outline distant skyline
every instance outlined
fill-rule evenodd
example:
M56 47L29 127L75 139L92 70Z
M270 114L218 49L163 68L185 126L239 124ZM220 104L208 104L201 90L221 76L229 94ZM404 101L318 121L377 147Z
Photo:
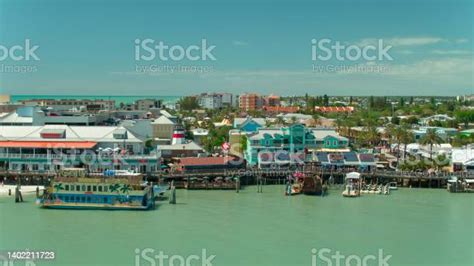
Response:
M10 58L0 61L0 94L91 95L178 96L209 92L220 92L292 95L349 95L360 96L377 95L398 96L413 95L454 96L474 93L474 28L473 24L474 6L473 1L423 0L364 0L356 2L347 0L323 1L278 1L254 1L240 0L216 1L162 0L116 1L0 0L0 45L7 48L16 45L24 45L26 39L39 47L36 52L40 61L15 61ZM327 39L347 45L356 45L362 48L381 40L392 47L389 51L393 61L338 61L333 58L328 61L312 61L312 39ZM200 44L204 38L209 46L215 46L212 52L216 60L198 60L164 61L157 58L151 61L136 61L136 40L149 39L172 46L187 47ZM175 73L168 72L140 73L136 68L152 65L159 68L183 67L204 68L204 72L192 73L187 72ZM328 66L354 67L356 64L363 68L384 67L383 72L328 72ZM12 73L5 70L5 66L34 66L36 71L29 73ZM324 67L325 71L314 71L315 67Z

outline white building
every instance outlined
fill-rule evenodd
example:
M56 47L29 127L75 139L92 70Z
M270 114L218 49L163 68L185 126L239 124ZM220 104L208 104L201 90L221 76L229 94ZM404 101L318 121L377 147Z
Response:
M93 171L99 171L107 169L117 169L132 170L144 172L151 172L157 170L158 159L156 154L145 154L145 144L143 140L137 137L130 131L123 127L47 125L45 126L0 126L0 168L15 171L49 171L56 170L66 167L86 167Z

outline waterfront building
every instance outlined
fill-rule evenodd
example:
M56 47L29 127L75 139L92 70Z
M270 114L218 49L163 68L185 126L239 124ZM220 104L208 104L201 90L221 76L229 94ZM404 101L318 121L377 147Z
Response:
M241 94L239 97L239 108L245 111L253 111L261 109L264 101L261 96L257 94L252 93L250 94Z
M186 140L185 142L181 144L163 145L158 145L159 153L161 154L161 158L168 160L172 158L179 157L195 157L200 156L200 155L205 153L204 149L199 145L196 143L192 141Z
M456 148L452 150L452 161L453 171L467 171L474 172L474 145L469 145L462 148Z
M115 109L115 100L102 100L96 99L98 100L82 99L83 100L75 99L63 99L59 100L55 99L32 99L30 100L23 100L19 101L22 105L31 106L50 107L56 110L70 110L74 109L77 110L84 109L90 112L97 112L101 110L106 110L110 111Z
M305 154L303 159L306 160L306 157L310 152L318 150L329 151L349 151L348 146L348 139L340 136L332 129L327 129L307 128L303 125L299 124L295 124L287 127L278 128L260 128L256 133L250 134L247 138L247 146L244 155L249 165L256 165L263 160L261 153L272 158L266 158L274 161L280 156L284 158L280 161L285 161L289 160L292 154Z
M325 168L330 168L334 170L348 168L356 169L360 171L369 171L377 167L377 163L374 155L370 153L358 153L350 151L346 152L312 152L312 161L315 162Z
M244 118L235 118L234 120L233 127L236 129L241 130L239 131L250 133L255 132L260 128L265 126L266 122L265 118L257 118L248 117Z
M131 170L144 173L156 171L159 157L154 153L145 154L145 141L138 138L131 132L124 127L104 126L88 126L48 125L44 126L6 126L0 127L0 169L21 172L43 172L56 171L64 168L77 167L84 167L91 171L102 171L107 169L126 170Z
M226 156L224 157L189 157L181 158L177 159L175 170L184 173L212 173L228 171L233 170L245 169L245 161L240 158L231 156Z
M30 106L22 106L11 112L1 115L0 116L0 125L14 125L18 126L23 125L32 125L36 126L60 124L61 125L82 125L86 126L93 125L102 125L111 117L107 112L90 113L82 111L68 111L64 110L60 111L56 111L48 108L42 108Z

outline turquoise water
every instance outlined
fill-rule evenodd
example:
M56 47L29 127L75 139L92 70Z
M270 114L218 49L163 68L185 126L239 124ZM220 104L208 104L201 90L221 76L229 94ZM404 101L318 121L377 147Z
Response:
M159 96L155 95L141 96L109 96L87 95L11 95L11 102L17 102L21 100L38 99L89 99L93 100L98 99L111 100L115 100L117 105L122 102L125 104L130 104L137 100L142 99L149 99L147 98L156 99L161 99L165 104L167 103L169 104L177 102L181 96Z
M345 255L355 254L361 256L373 254L377 256L379 248L391 256L389 265L473 265L474 233L474 194L452 194L444 190L403 188L388 196L376 195L366 195L359 198L343 198L338 191L332 190L328 197L297 196L283 197L283 186L265 186L262 194L256 193L255 187L247 187L238 194L232 191L193 191L179 190L177 194L178 205L161 202L157 210L147 212L48 210L37 208L30 196L24 204L15 204L12 198L0 198L0 250L31 249L55 250L57 258L53 263L37 262L37 265L135 265L135 249L152 248L170 255L180 255L201 254L201 249L205 248L208 254L216 255L212 265L311 265L311 249L327 248ZM150 265L141 259L141 265ZM318 265L328 265L317 261Z

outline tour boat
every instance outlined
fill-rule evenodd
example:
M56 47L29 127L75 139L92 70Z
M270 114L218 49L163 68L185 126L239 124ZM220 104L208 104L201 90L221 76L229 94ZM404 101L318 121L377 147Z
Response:
M83 209L106 210L148 210L154 208L155 204L154 197L154 188L150 185L143 186L142 175L130 172L119 172L107 171L103 173L91 174L86 174L85 169L65 169L60 172L51 182L49 187L39 201L39 205L44 208L57 209Z
M360 177L360 173L355 172L351 172L347 174L346 175L345 179L346 183L345 190L341 194L345 197L359 197L360 195L361 187Z

